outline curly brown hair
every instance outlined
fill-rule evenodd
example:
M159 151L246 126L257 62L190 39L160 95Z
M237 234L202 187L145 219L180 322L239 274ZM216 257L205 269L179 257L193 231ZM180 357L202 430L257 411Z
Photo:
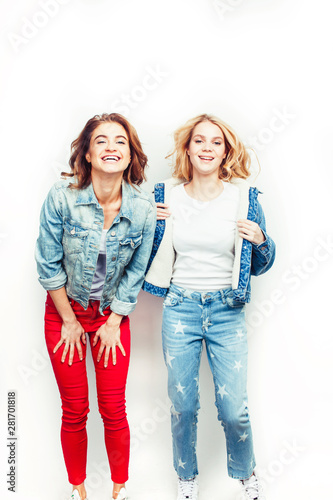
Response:
M70 173L62 172L62 176L67 177L76 177L77 182L70 184L70 188L83 189L88 187L91 182L91 165L86 159L86 155L89 150L91 137L95 129L102 123L115 122L121 125L125 130L128 136L131 160L123 175L124 180L129 183L139 185L146 179L144 170L147 166L147 157L144 153L135 128L131 125L125 117L117 113L105 114L96 115L88 121L78 137L71 143L71 156L69 162L72 172Z

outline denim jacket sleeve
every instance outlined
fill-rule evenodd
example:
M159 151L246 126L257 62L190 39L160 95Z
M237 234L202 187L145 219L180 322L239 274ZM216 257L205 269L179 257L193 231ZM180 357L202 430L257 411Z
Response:
M123 275L119 283L115 296L110 305L111 310L116 313L122 315L127 315L134 310L137 302L137 297L142 285L144 278L153 243L156 221L156 209L154 205L151 205L146 219L142 235L142 242L135 251L128 265L125 267Z
M274 262L275 258L275 244L273 240L269 237L266 231L266 226L264 213L262 207L258 201L258 207L256 220L265 237L265 241L258 245L252 243L252 249L251 274L255 275L259 275L264 273L270 269Z
M62 264L63 254L62 238L63 234L63 220L61 212L61 203L59 199L59 192L54 186L48 194L41 209L40 220L40 228L35 251L35 257L37 264L37 269L39 276L39 281L46 290L55 290L60 288L66 284L67 276Z

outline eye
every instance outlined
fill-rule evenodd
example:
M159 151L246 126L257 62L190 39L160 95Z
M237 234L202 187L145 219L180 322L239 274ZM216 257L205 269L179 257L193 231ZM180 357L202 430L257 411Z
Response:
M105 141L101 140L96 143L98 144L105 143Z
M222 143L218 141L214 142L214 144L220 146Z
M194 141L196 142L194 143L200 143L203 141L198 139Z
M119 144L125 144L125 142L120 140L116 142Z

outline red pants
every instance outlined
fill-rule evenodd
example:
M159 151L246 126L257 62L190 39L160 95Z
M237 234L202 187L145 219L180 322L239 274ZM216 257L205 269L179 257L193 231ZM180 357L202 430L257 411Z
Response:
M125 357L117 348L117 362L114 366L110 355L108 367L104 368L104 353L99 363L97 363L97 356L100 346L100 340L94 348L92 342L94 334L107 319L111 313L110 309L104 311L105 317L98 312L99 301L90 302L87 311L75 301L70 299L75 315L89 337L96 374L96 380L99 410L103 420L105 433L105 442L111 473L111 480L116 483L125 483L128 478L128 472L130 437L125 406L125 390L130 354L130 338L129 317L124 317L120 326L122 343L126 353ZM84 359L80 362L76 348L72 366L68 366L68 354L65 362L61 364L61 358L63 346L53 355L53 350L60 339L62 321L49 294L46 299L45 320L45 331L46 343L61 396L63 413L62 417L61 440L64 457L70 484L79 485L86 479L87 442L86 423L89 411L88 386L85 360L86 354L86 346L82 344Z

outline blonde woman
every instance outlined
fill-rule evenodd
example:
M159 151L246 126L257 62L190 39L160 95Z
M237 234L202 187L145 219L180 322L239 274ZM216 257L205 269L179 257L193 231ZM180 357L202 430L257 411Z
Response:
M162 328L163 348L168 374L168 392L172 403L171 414L174 467L178 476L178 500L190 499L195 500L198 496L196 444L197 438L197 417L199 406L198 382L201 353L205 341L208 359L213 376L218 417L226 435L229 475L240 482L246 499L264 499L256 473L252 434L247 403L247 341L244 306L250 299L250 276L264 273L272 266L275 255L275 244L267 234L263 211L258 201L258 190L248 184L250 160L244 146L229 126L216 117L201 115L190 120L175 132L175 165L172 179L155 186L155 200L157 204L157 228L144 289L157 296L165 296Z

